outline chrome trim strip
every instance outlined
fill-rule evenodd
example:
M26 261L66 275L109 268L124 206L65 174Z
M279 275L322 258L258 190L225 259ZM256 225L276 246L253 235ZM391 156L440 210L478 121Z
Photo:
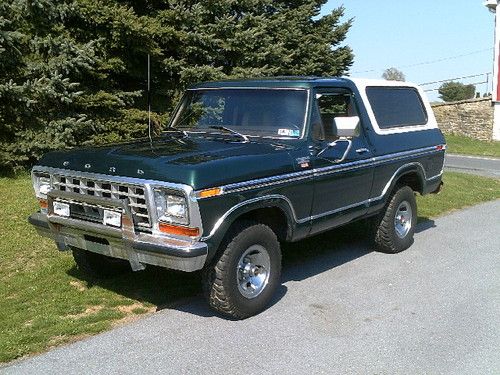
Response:
M418 162L414 162L405 164L396 170L391 178L385 186L382 192L379 196L370 198L362 202L356 203L343 207L330 211L312 216L304 219L300 219L299 222L304 222L308 220L312 220L337 213L343 211L360 206L365 205L369 206L370 203L377 201L382 200L387 193L395 178L396 178L400 171L407 167L415 165L419 166L422 170L424 177L427 182L431 181L441 176L443 172L442 172L435 176L428 178L426 176L425 170L422 164Z
M345 163L341 165L337 165L331 166L315 169L315 177L331 173L332 172L340 172L355 169L356 167L373 166L377 166L385 163L386 162L393 162L407 158L411 156L412 157L421 156L433 153L442 152L436 149L436 145L431 147L427 147L410 151L406 151L397 153L378 156L367 159Z
M323 217L328 216L353 208L364 205L368 205L372 200L373 199L369 199L358 203L356 203L336 209L311 216L307 218L302 219L298 222L302 223L311 220L315 220Z
M289 173L280 175L245 181L230 184L221 186L221 194L226 194L244 191L279 184L297 181L309 178L313 176L316 177L339 172L349 171L353 169L380 165L386 162L392 162L404 159L410 157L421 156L434 153L443 152L443 150L437 150L435 145L424 148L369 158L320 168L316 168L303 171Z
M425 170L422 164L418 162L410 162L412 163L407 163L398 168L393 174L379 196L370 198L361 202L353 203L353 204L322 213L300 219L297 218L295 210L291 201L286 196L274 194L250 199L239 203L232 207L221 216L217 221L208 236L202 237L199 241L205 241L211 238L230 214L239 208L246 205L254 203L258 201L272 199L284 199L288 204L292 213L293 219L296 224L301 224L350 209L364 205L368 207L370 203L378 201L384 198L393 182L401 170L410 166L416 166L421 167L426 183L442 176L443 170L438 174L429 178L427 178Z
M296 172L282 175L274 176L241 182L225 185L221 188L222 190L222 194L225 194L237 192L244 191L256 188L264 187L272 185L277 184L302 180L313 176L315 170L311 169L306 171Z
M442 176L443 174L443 170L438 174L436 175L426 179L427 182L429 182L438 178Z

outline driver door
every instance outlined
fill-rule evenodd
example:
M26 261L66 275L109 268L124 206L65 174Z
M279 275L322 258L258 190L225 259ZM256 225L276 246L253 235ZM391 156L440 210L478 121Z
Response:
M348 143L343 141L333 146L328 146L338 138L335 126L335 117L342 117L359 116L354 97L350 91L343 89L327 89L316 91L311 119L311 124L313 135L313 153L312 162L316 172L314 176L314 198L312 208L312 233L320 232L335 226L341 225L365 214L368 209L368 201L373 179L374 167L370 166L368 161L372 156L371 149L365 137L362 124L360 124L359 136L352 138L352 145L350 150L343 161L339 161L346 151Z

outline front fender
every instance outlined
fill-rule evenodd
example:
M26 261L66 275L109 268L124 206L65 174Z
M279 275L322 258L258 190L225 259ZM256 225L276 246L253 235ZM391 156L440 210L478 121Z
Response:
M237 219L250 212L258 209L267 208L276 208L282 211L286 218L287 226L287 238L291 237L294 230L298 222L292 203L286 196L276 194L270 195L253 198L245 200L233 206L220 216L207 236L201 238L201 241L208 242L210 252L209 256L214 254L230 227Z

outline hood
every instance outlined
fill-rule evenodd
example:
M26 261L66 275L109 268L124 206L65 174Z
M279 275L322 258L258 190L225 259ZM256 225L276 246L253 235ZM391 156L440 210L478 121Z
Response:
M148 139L102 147L92 147L47 153L37 165L56 168L119 176L139 178L191 185L195 190L294 171L294 164L290 152L296 148L284 142L261 139L247 143L235 142L233 137L192 135L182 138L171 135L166 135L150 141Z

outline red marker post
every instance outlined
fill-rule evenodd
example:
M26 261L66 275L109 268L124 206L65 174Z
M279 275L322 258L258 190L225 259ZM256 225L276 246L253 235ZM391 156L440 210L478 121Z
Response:
M493 81L492 104L494 108L493 134L492 135L493 140L500 141L500 73L499 75L500 67L500 0L487 0L483 3L491 12L495 14L495 33L494 52Z

